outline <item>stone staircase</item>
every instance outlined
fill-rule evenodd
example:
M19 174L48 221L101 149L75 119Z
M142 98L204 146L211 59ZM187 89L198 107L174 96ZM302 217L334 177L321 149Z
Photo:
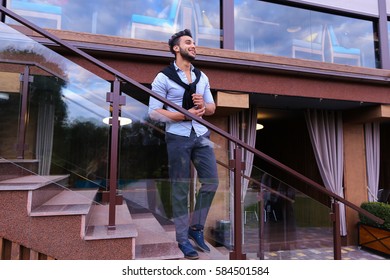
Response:
M162 217L155 213L150 212L146 209L142 210L133 211L133 205L129 206L132 217L138 231L138 236L136 240L135 253L137 260L170 260L174 259L183 260L185 259L182 253L178 248L175 238L175 231L173 222ZM205 253L198 251L200 260L225 260L229 259L229 251L224 247L215 247L206 241L211 250L211 253ZM193 242L193 244L196 249L196 245Z
M38 162L34 160L15 160L11 161L0 159L0 203L2 211L0 213L0 259L37 259L41 256L48 256L44 259L60 259L64 260L87 259L91 260L104 259L116 260L121 259L155 260L160 259L183 259L183 255L177 246L173 224L169 221L161 223L161 219L146 209L132 213L128 202L125 198L123 205L116 205L115 229L108 229L108 205L96 202L97 189L73 189L68 186L69 175L49 176L42 176L36 175L36 171ZM200 253L200 259L227 259L227 252L223 253L212 247L212 252L208 254ZM126 196L132 198L143 193L138 191L137 193L127 193Z
M108 229L108 206L96 203L97 190L72 190L68 188L68 175L54 176L43 176L35 175L37 162L33 160L19 160L11 161L0 159L0 203L2 210L0 216L0 235L2 247L1 258L19 259L22 254L17 252L5 253L8 249L3 245L11 241L13 251L28 250L32 252L30 258L34 260L37 253L45 255L52 259L63 259L67 260L78 259L135 259L135 239L138 234L137 229L125 204L116 206L116 230Z
M2 206L2 215L0 221L0 236L34 250L56 259L134 259L134 245L137 231L132 222L126 205L118 205L116 209L117 226L116 230L109 230L103 223L104 213L108 213L106 205L94 205L92 198L96 195L96 191L73 191L63 190L35 208L31 207L37 203L32 199L36 196L35 191L43 193L46 188L49 193L53 191L49 189L61 178L46 177L38 184L25 183L29 176L0 182L0 202Z

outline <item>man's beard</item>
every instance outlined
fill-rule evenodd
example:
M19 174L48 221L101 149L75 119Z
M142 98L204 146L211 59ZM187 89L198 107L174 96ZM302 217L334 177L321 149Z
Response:
M190 55L189 52L184 50L185 49L180 48L180 53L183 58L191 62L195 60L195 56Z

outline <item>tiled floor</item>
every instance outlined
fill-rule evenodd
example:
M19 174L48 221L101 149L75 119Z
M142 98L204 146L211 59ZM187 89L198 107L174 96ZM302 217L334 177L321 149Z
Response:
M265 252L264 257L265 260L334 260L333 249L332 247L321 247L323 248L301 249L290 250L280 251L273 251ZM341 256L342 254L342 260L383 260L390 259L383 256L376 254L372 252L361 249L356 246L349 246L345 247L342 247ZM229 260L229 252L226 248L222 247L218 247L215 249L219 250L220 254L214 256L210 256L210 254L200 253L200 259L214 259L218 260L223 259ZM259 258L256 252L245 252L247 260L258 260Z
M274 242L265 242L264 246L265 250L263 259L268 260L334 260L333 242L329 230L322 228L298 228L295 235L298 239L287 242L276 242L275 239L279 238L275 231L273 235ZM385 260L390 258L382 256L371 251L361 249L357 246L344 246L341 251L341 260ZM258 255L259 247L257 235L257 229L247 227L245 230L245 243L243 247L243 252L246 256L246 260L256 260L260 259ZM216 247L208 254L199 252L200 259L207 260L214 260L229 259L229 250L224 247ZM218 249L218 254L212 253Z
M333 240L331 228L323 228L309 227L297 228L293 234L280 232L277 226L274 225L265 230L264 255L264 259L273 260L334 260ZM389 257L385 257L370 251L362 249L357 246L347 246L342 247L341 256L342 260L379 260L390 259ZM248 259L258 259L259 244L258 239L258 229L247 225L245 228L245 242L244 249Z
M334 260L334 254L332 246L328 248L324 247L325 248L301 249L287 251L267 252L265 255L265 259L272 260ZM382 256L366 251L355 246L350 246L346 247L343 247L341 253L341 260L382 260L387 259Z
M264 230L264 259L273 260L330 260L334 259L333 252L333 240L331 228L317 227L297 227L293 224L289 225L280 219L276 222L271 219L266 224ZM245 226L243 253L245 253L247 259L259 259L257 255L259 248L257 221L252 217L248 217L248 222ZM359 249L357 246L342 247L342 259L346 260L350 259L355 260L376 260L385 259L384 257L374 253ZM217 253L211 254L199 253L201 259L229 259L229 251L224 247L216 247ZM145 208L142 206L144 202L140 200L134 201L128 201L128 205L132 214L144 212ZM159 215L155 215L157 219L164 226L173 223L169 220L163 219ZM293 228L293 230L286 230L285 228ZM131 198L134 199L133 193Z

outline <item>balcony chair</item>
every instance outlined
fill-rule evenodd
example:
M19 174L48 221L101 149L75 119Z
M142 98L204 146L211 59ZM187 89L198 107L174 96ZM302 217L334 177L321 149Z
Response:
M29 0L21 0L17 1L13 0L7 0L7 6L13 11L19 15L28 18L36 18L43 19L47 20L47 19L55 21L55 29L61 29L62 11L62 7L54 5L48 4L30 2ZM44 26L47 27L49 26Z
M389 203L390 203L390 189L379 189L378 192L378 202Z
M195 11L194 23L195 35L195 41L196 45L198 45L200 40L205 40L216 41L220 43L222 40L222 30L218 28L213 27L205 13L201 10L198 1L192 1L193 7Z
M168 9L168 14L164 17L154 17L143 15L133 14L131 18L131 38L136 38L136 31L139 30L151 31L158 32L162 32L172 34L176 32L177 30L178 21L181 2L181 0L173 0L171 5ZM159 13L163 15L165 9Z
M253 218L257 221L259 221L258 212L258 191L252 188L248 188L247 192L244 199L244 224L247 224L249 216Z
M356 48L347 48L340 45L334 31L333 26L330 25L328 28L328 33L330 44L330 58L332 63L334 63L336 58L347 59L356 60L356 65L359 66L361 65L361 53L360 49Z
M377 199L380 203L381 201L383 191L383 189L379 189L377 193Z
M259 221L258 210L258 195L259 195L258 191L250 188L247 192L244 202L244 224L247 224L249 217L251 217L255 219L255 221ZM278 222L277 218L276 213L271 204L269 200L270 200L270 195L272 195L268 192L269 196L266 200L264 207L263 216L264 214L264 223L266 223L272 215L273 218L275 222Z
M292 44L292 57L295 58L297 57L297 53L306 53L312 55L312 54L317 55L320 57L320 61L325 61L325 42L326 30L326 26L319 26L318 31L312 33L308 36L303 39L293 39Z

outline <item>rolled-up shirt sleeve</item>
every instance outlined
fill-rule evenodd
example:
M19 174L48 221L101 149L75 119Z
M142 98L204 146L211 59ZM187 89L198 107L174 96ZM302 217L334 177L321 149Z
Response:
M203 89L198 90L198 87L197 89L198 93L199 93L203 94L203 98L205 103L214 103L214 101L210 88L209 80L207 76L202 72L202 80L201 84L203 87Z
M167 93L166 86L165 78L166 78L165 74L159 73L155 78L153 82L152 83L152 91L161 96L165 98L166 98ZM151 96L149 102L149 114L158 109L159 109L163 108L164 104L164 103Z

